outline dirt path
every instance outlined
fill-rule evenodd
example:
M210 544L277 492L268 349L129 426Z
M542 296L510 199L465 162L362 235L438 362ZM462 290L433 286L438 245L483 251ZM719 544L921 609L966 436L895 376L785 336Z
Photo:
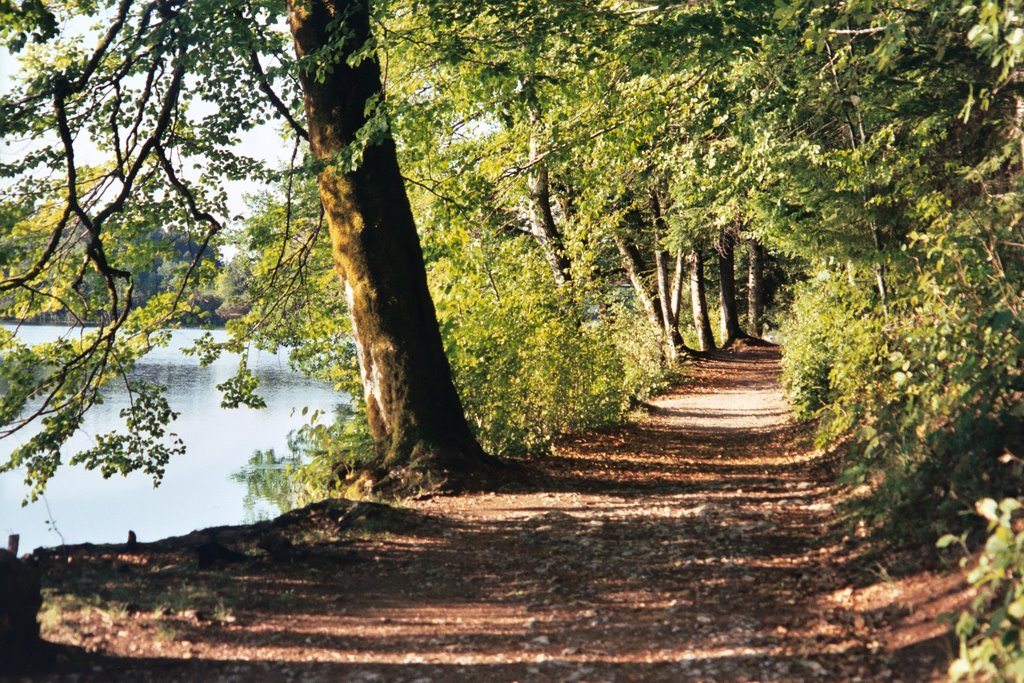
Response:
M348 554L330 560L229 568L191 585L198 601L213 593L219 602L211 615L183 609L156 614L136 606L89 615L50 631L85 634L77 643L105 655L89 669L96 678L174 679L384 681L564 681L925 680L935 671L934 646L919 652L909 644L935 635L920 617L908 642L889 642L892 622L912 620L874 587L854 586L844 563L856 541L835 542L833 496L822 455L809 450L803 430L791 423L777 381L777 351L758 348L703 363L693 384L657 401L650 417L636 424L579 435L561 446L558 456L536 462L536 480L504 493L437 498L411 504L427 521L399 531L359 537L346 545ZM175 576L175 565L147 569Z

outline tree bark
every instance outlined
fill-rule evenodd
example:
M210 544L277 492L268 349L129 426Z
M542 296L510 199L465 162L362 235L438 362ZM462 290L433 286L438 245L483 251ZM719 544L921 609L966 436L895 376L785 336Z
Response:
M685 258L681 250L675 256L673 275L671 287L671 293L670 308L678 326L681 314L682 296L683 286L685 275Z
M689 255L691 305L694 325L701 351L710 351L716 349L712 331L708 311L704 281L704 263L703 256L698 248L693 248Z
M661 333L663 329L660 314L661 304L658 296L649 292L643 276L645 269L642 256L638 247L621 237L616 236L614 240L621 257L623 267L638 299L652 327Z
M764 258L764 249L754 240L747 240L749 265L748 270L748 329L753 336L761 338L763 334L764 284L763 276Z
M529 194L530 229L551 268L556 284L563 285L571 281L571 263L566 255L563 241L554 219L550 189L549 175L546 165L541 159L541 149L538 129L541 123L541 117L538 109L532 107L530 116L531 122L531 133L529 145L529 159L530 169L527 179Z
M678 307L679 309L678 294L669 278L668 266L671 256L663 248L662 239L669 229L662 208L662 203L656 190L652 190L649 196L650 206L654 221L654 243L653 247L659 297L661 304L660 310L664 335L670 359L676 360L682 355L690 355L692 350L687 348L679 330Z
M665 217L662 200L655 189L651 189L649 197L651 214L654 218L654 266L657 272L657 289L658 297L662 302L662 322L666 343L669 348L669 355L674 361L681 355L692 355L693 351L687 347L679 330L679 306L680 290L682 288L681 275L682 264L677 256L676 263L676 279L674 283L669 280L669 262L671 257L664 247L662 241L669 229L669 224Z
M660 316L663 334L669 358L674 361L682 355L687 355L690 351L685 344L678 327L678 318L672 313L671 298L671 284L669 280L668 269L669 253L655 247L655 263L660 304Z
M735 239L731 232L723 230L719 233L718 252L720 271L719 284L721 324L721 333L724 340L722 344L723 348L730 346L735 340L744 336L739 324L736 300L735 273Z
M316 159L328 164L317 179L332 242L335 267L345 286L365 395L368 420L380 463L386 467L406 466L447 475L466 473L489 460L471 433L453 383L428 286L421 247L390 133L368 145L355 171L336 166L365 123L367 102L381 94L380 67L375 57L366 57L353 66L346 60L370 38L368 5L350 0L289 1L290 26L300 61L329 48L332 70L319 76L311 69L300 72L311 148ZM343 30L349 34L339 48Z

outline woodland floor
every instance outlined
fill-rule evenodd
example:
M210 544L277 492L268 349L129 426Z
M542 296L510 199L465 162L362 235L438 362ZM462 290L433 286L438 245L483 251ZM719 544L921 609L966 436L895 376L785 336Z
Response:
M54 549L41 560L48 597L43 636L63 644L58 671L38 678L87 680L508 681L916 681L942 678L952 645L934 618L961 603L965 595L957 575L891 569L907 560L843 532L838 519L834 456L812 449L806 428L792 424L777 381L778 351L770 348L749 348L699 363L684 386L654 402L648 418L567 438L552 456L530 462L524 478L498 493L445 496L403 504L396 510L341 502L299 511L287 520L258 528L213 530L128 551L118 545ZM193 546L210 536L248 555L246 559L197 570ZM276 562L256 546L280 546L282 535L294 544L276 548Z

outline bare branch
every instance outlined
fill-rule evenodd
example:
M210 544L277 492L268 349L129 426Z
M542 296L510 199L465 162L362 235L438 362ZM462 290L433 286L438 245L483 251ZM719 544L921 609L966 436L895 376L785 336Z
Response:
M884 32L892 26L894 25L892 24L886 26L857 29L829 29L828 33L835 35L855 36L868 35L873 35Z
M266 95L275 109L289 124L295 133L302 139L308 141L309 137L308 133L304 127L293 117L284 103L274 91L271 86L264 70L260 62L257 52L254 50L250 52L250 63L257 76L258 83L260 88Z
M629 15L637 15L663 11L670 11L687 7L692 5L692 3L680 3L680 4L661 6L650 6L625 10L620 14Z
M117 36L124 24L133 1L134 0L121 0L113 22L104 37L100 42L83 71L73 83L69 84L72 91L77 92L84 88L95 71L106 52Z
M172 312L177 309L187 287L188 282L201 260L213 237L223 229L223 225L210 213L200 208L193 193L178 177L163 147L158 143L155 147L155 152L168 180L175 189L185 200L194 219L207 223L209 227L183 278L171 308Z

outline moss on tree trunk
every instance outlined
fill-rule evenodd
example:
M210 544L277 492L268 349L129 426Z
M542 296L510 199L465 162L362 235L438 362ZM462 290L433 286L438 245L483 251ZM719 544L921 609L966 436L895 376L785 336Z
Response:
M374 57L365 57L352 67L348 60L370 38L368 6L347 0L291 0L290 11L291 28L299 58L330 65L330 69L309 67L301 73L311 148L316 159L326 164L319 177L320 193L332 241L335 266L345 285L355 335L369 422L380 463L388 467L409 466L457 477L489 461L470 431L452 380L428 286L422 251L391 136L386 131L368 144L354 170L340 167L341 159L352 152L353 141L367 122L367 106L381 95L380 66ZM348 35L340 46L337 41L345 31Z

